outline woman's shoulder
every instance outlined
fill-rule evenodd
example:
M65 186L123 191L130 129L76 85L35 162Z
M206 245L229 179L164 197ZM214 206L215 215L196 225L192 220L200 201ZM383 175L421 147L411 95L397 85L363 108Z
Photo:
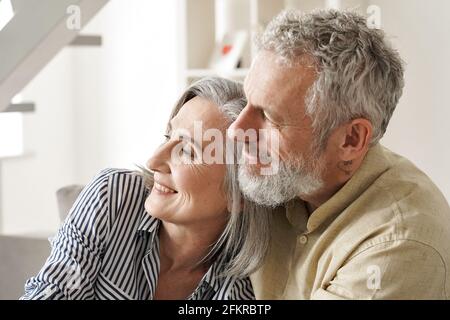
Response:
M107 231L115 226L127 225L132 221L140 220L145 209L144 206L145 200L148 194L148 190L144 183L144 179L139 171L130 169L116 168L106 168L99 171L85 188L79 198L79 204L75 204L73 219L78 219L77 216L83 216L83 220L91 221L103 220L107 221ZM75 210L80 207L84 210Z
M121 176L125 178L126 179L127 178L138 177L142 179L142 175L139 171L125 168L116 168L108 167L103 169L102 169L94 176L94 180L97 179L104 179L116 176Z
M143 182L143 178L139 172L130 169L114 168L105 168L96 173L88 184L84 186L72 207L70 216L73 216L73 212L85 215L89 215L109 212L110 213L117 213L117 210L124 206L120 204L129 201L135 202L136 199L145 197L148 191ZM102 208L109 208L106 211Z
M94 176L93 181L94 182L107 184L108 189L120 190L122 192L129 192L140 191L145 190L144 179L141 173L138 171L130 169L118 168L106 168L101 170Z
M103 184L107 191L108 197L118 203L128 201L132 198L140 198L146 195L148 191L145 185L143 176L139 171L121 168L106 168L99 171L94 177L93 182L96 183Z
M107 207L110 215L114 216L127 207L123 204L132 203L141 203L148 194L148 190L144 184L144 180L140 172L132 169L114 168L106 168L99 171L87 185L85 186L78 199L86 206L93 207L94 205L98 207Z

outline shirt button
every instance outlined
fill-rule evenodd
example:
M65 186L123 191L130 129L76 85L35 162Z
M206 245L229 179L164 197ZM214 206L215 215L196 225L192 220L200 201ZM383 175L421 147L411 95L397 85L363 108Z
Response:
M305 244L307 243L308 239L306 235L303 235L299 237L299 242L304 245Z

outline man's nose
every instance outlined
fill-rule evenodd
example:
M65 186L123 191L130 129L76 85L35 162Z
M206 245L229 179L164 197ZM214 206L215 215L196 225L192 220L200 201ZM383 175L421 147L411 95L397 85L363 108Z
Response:
M249 143L254 141L250 141L252 137L258 138L258 131L261 127L260 118L259 120L255 109L248 104L241 112L237 119L231 124L227 132L228 132L228 138L241 142ZM249 130L253 131L254 134L250 134Z

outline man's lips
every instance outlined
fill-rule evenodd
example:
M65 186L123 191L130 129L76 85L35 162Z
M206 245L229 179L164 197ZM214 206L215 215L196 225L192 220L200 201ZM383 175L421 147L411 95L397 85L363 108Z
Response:
M268 152L266 149L262 150L254 151L258 149L249 150L248 146L245 146L243 150L243 155L245 164L250 165L256 165L261 166L270 165L273 161L272 157L267 154Z
M258 156L250 153L246 150L244 150L245 163L248 164L258 164Z

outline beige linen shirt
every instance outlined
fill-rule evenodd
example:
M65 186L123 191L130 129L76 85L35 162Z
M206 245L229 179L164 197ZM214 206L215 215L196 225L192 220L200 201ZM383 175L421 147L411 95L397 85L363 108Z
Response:
M448 299L450 294L450 208L443 195L427 176L406 159L377 144L369 150L360 168L348 182L330 199L308 216L304 203L297 199L274 213L269 253L262 268L252 275L251 279L257 299Z

